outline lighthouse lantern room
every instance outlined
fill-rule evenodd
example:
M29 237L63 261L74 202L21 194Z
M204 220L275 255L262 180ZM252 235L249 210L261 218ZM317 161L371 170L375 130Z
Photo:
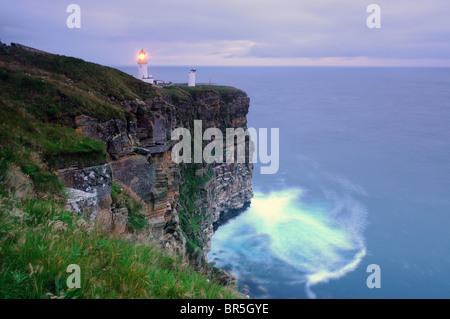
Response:
M137 78L147 83L153 84L153 78L151 74L149 76L148 71L147 55L143 49L139 52L138 59L138 74Z

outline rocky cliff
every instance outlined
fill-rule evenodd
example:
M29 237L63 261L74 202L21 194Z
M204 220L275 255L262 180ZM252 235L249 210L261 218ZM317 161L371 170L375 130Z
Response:
M196 246L207 252L210 248L212 234L217 228L246 207L253 196L252 185L252 175L253 167L251 163L227 163L215 163L211 165L201 164L203 165L187 164L181 166L183 181L186 185L182 185L180 198L182 228L188 240L188 251ZM236 90L221 93L210 89L192 90L190 101L178 102L176 119L184 127L192 129L194 120L202 120L203 130L210 128L218 128L225 134L226 128L247 128L247 116L249 105L249 99L244 92ZM239 146L234 144L234 149L227 150L224 142L224 151L234 151ZM186 197L186 193L194 196L195 200ZM246 141L246 149L248 152L248 141Z
M88 215L119 232L123 231L127 213L122 210L119 217L111 207L111 199L110 194L113 181L129 188L144 204L144 211L152 227L150 231L154 238L166 248L178 253L186 254L186 241L192 244L188 248L191 252L198 248L206 252L210 247L211 236L219 224L224 222L248 204L253 195L251 182L252 176L252 163L175 164L171 159L171 150L174 143L171 139L172 130L177 127L184 127L192 129L194 120L202 120L204 128L216 127L225 132L226 128L246 128L246 116L249 106L249 99L244 92L228 88L223 93L213 87L201 87L187 91L180 89L184 94L181 99L169 94L143 100L138 99L121 102L121 106L132 115L126 122L120 119L111 119L103 122L85 115L76 116L75 121L76 129L83 134L104 143L110 160L108 164L80 169L66 168L60 170L59 175L66 186L71 190L67 207L78 213L83 210L75 205L78 201ZM182 192L187 183L193 183L187 178L189 171L193 171L194 187L192 194L196 199L192 204ZM98 201L92 201L90 194L96 194ZM85 196L73 190L85 192ZM193 227L194 220L200 222Z
M3 282L13 285L0 291L0 295L10 297L13 290L25 297L40 297L68 292L54 280L66 276L66 263L78 263L86 273L92 274L87 285L76 293L84 297L112 296L184 298L197 298L241 296L226 287L217 288L217 284L233 285L234 279L219 269L205 265L205 253L210 247L212 233L221 224L244 208L252 197L252 165L243 163L175 163L170 156L174 145L171 135L175 128L182 127L192 130L195 120L203 120L203 128L245 128L249 101L245 93L235 88L218 86L156 88L117 70L74 58L51 54L16 44L7 45L0 42L0 218L3 222L1 258L10 271L3 273ZM20 283L13 279L14 274L28 272L32 264L46 270ZM234 145L223 148L229 153L242 142L248 149L248 143L236 140ZM148 240L159 243L165 250L147 244ZM189 256L195 267L178 255ZM148 273L156 274L153 281L148 279Z
M172 146L171 133L177 126L193 130L194 120L202 120L204 128L219 128L225 133L226 128L246 128L249 99L245 93L232 87L214 86L156 88L117 70L73 58L55 55L15 44L7 45L0 43L0 111L2 115L2 144L0 148L5 165L0 167L0 179L15 167L30 180L34 194L29 196L39 196L64 202L68 210L96 221L119 234L130 230L130 225L141 229L167 249L183 255L187 253L196 260L203 262L204 252L208 251L212 234L216 228L247 205L252 197L252 165L248 163L208 163L175 164L171 157ZM5 189L14 190L14 185L4 182ZM63 195L61 182L65 187L66 199Z

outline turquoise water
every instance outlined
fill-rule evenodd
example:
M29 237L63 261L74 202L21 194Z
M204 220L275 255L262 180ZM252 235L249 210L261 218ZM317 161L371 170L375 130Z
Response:
M212 249L208 256L210 262L235 274L239 281L239 288L255 298L450 298L450 153L450 68L379 68L199 67L196 80L235 86L247 92L251 100L247 126L258 128L280 127L280 169L276 175L261 175L256 163L253 181L255 196L248 210L218 229L212 240ZM155 78L180 82L186 82L188 68L151 68ZM366 287L367 267L377 263L381 269L381 289L370 289Z

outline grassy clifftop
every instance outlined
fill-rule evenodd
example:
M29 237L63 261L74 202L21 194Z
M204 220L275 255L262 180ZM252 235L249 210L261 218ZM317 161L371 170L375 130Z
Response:
M72 126L71 120L77 115L84 114L102 120L108 120L112 118L126 119L127 113L120 106L120 101L138 98L145 98L155 96L155 89L148 85L118 70L83 61L79 59L26 50L18 46L0 46L0 89L2 93L2 99L10 102L15 108L22 108L39 120L67 126Z
M235 291L210 281L206 276L197 272L185 261L179 258L167 255L159 248L147 245L136 245L105 232L98 227L65 211L50 201L29 200L15 206L12 202L3 200L0 204L0 298L235 298L239 296ZM81 270L81 289L67 289L66 281L69 275L65 270L69 264L78 264Z
M108 162L104 144L89 138L75 130L74 121L75 117L82 114L104 121L115 118L125 120L133 115L120 106L122 101L166 96L171 100L177 100L177 95L188 96L194 93L182 88L157 89L118 70L83 61L79 59L55 55L28 49L17 45L7 46L0 43L0 298L231 298L242 297L233 290L221 286L194 270L185 260L169 256L159 248L147 245L136 245L125 239L118 238L63 209L65 198L64 189L55 170L76 163L81 168ZM65 281L68 276L66 269L71 262L81 266L82 289L68 290Z

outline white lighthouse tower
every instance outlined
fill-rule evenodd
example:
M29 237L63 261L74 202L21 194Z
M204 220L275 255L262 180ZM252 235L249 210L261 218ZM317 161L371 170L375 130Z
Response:
M138 74L137 78L147 83L153 84L153 78L151 74L150 73L150 77L148 74L148 70L147 55L144 51L143 49L139 52L138 61Z
M188 86L191 87L195 87L195 75L196 69L191 69L188 74Z

